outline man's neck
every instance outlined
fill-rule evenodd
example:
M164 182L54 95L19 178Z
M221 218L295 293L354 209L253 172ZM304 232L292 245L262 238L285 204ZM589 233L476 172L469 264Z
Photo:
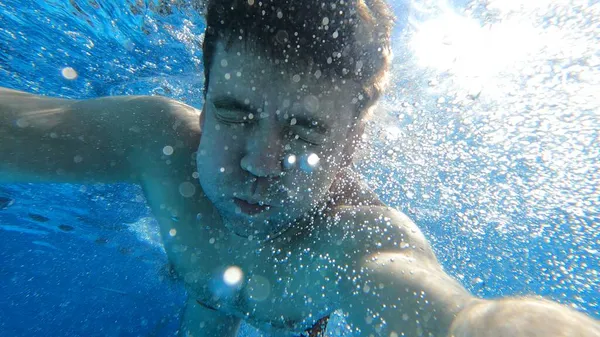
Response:
M349 167L346 167L341 169L331 187L329 193L330 207L334 208L337 206L363 206L367 205L380 206L384 205L379 199L379 198L362 180L360 176Z

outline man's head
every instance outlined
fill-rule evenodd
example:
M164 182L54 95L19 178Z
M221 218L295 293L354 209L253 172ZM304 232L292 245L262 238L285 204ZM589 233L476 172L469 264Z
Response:
M218 43L222 42L226 45L241 43L247 47L256 48L289 67L297 66L299 62L309 64L307 71L319 72L323 76L327 76L353 80L361 86L359 112L361 117L366 117L368 108L379 98L384 89L391 60L390 38L393 21L393 16L385 0L211 0L207 0L205 7L207 26L203 48L203 58L205 69L205 94L210 84L210 72L214 64L214 54Z
M207 31L205 39L206 101L203 113L203 131L197 159L201 185L230 228L239 235L265 237L286 228L299 218L325 202L329 188L340 169L349 163L354 141L368 109L380 95L389 64L389 39L391 19L386 6L378 0L369 1L371 8L362 0L327 2L308 0L299 1L267 0L215 0L207 4Z

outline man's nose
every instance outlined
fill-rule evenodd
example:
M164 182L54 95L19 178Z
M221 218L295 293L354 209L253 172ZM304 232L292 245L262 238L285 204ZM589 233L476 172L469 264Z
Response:
M282 169L283 143L281 137L281 131L272 121L262 120L254 125L249 139L246 144L245 154L241 160L241 168L257 177L273 178L278 177L283 173Z

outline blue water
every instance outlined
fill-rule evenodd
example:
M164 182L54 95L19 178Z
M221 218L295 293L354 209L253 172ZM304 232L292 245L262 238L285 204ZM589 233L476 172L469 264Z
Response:
M478 98L461 104L440 97L457 97L462 73L417 62L418 49L407 48L416 32L427 32L421 25L449 11L477 22L498 22L510 10L484 6L485 1L442 3L434 10L420 8L407 17L405 1L391 3L400 19L394 36L396 57L390 91L381 109L383 116L370 125L370 154L361 154L356 167L384 200L410 215L426 233L445 269L476 295L488 298L513 295L540 294L599 318L600 252L599 134L598 106L577 100L569 85L582 85L577 92L600 89L600 84L572 69L596 68L592 50L580 51L581 59L560 60L551 55L534 58L550 68L526 60L540 75L541 91L528 92L535 74L525 68L503 68L475 91ZM185 293L181 284L170 276L156 227L139 187L128 185L0 184L0 336L70 335L75 336L172 336L177 329ZM51 96L74 98L138 94L165 95L201 108L203 83L201 53L202 17L188 4L162 12L153 1L46 1L8 0L0 1L0 86ZM589 35L562 35L566 42L598 43L597 18L586 16L599 8L591 1L587 11L579 7L532 9L539 19L530 23L546 32L565 23ZM486 83L500 79L521 88L509 95L487 88ZM79 76L71 81L60 73L66 66L74 69ZM241 336L258 335L251 327L243 326ZM511 110L510 115L498 117L497 110ZM556 76L562 88L549 85ZM394 124L401 133L387 128Z

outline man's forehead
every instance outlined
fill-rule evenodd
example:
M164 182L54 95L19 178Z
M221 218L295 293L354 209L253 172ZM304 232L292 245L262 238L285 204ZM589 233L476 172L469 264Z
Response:
M222 42L217 42L210 71L230 73L231 78L236 78L248 81L256 80L265 76L283 80L293 86L301 88L307 85L333 91L340 91L342 86L347 87L351 85L358 89L360 85L351 79L343 79L336 75L326 75L327 71L318 67L314 62L282 55L272 55L254 43L242 43L238 42L228 45Z
M274 100L285 108L305 108L310 112L320 109L340 107L339 104L351 106L356 102L355 97L359 96L359 87L357 83L337 78L326 78L320 69L316 69L307 62L297 61L286 62L272 57L263 52L256 51L256 47L247 47L239 42L227 47L222 43L218 43L213 57L208 90L210 94L238 96L242 97L244 101L248 100L250 104L257 102L265 103L265 101Z
M235 42L228 45L220 40L216 45L215 52L213 56L213 64L227 65L252 73L260 73L264 71L264 66L269 65L272 70L277 69L277 72L284 75L301 72L310 72L312 67L310 62L299 59L291 59L283 55L278 55L272 54L261 48L259 44L246 42L247 43Z

